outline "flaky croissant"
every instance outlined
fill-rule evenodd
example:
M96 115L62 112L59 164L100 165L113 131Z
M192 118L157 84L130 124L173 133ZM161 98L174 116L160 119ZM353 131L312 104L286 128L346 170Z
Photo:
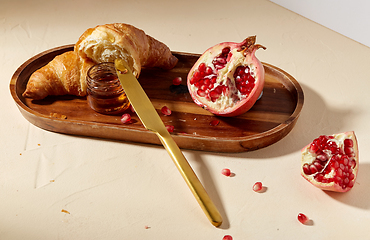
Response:
M177 63L178 59L173 55L168 47L163 43L146 34L142 30L127 24L118 23L102 25L87 30L83 33L75 45L74 51L67 52L57 56L45 66L33 73L30 78L23 96L35 99L42 99L49 95L67 95L86 96L86 74L88 69L95 64L102 62L112 62L117 58L122 58L126 60L138 79L142 67L159 67L165 69L172 69Z
M96 62L112 62L117 58L124 58L132 69L133 73L138 77L142 67L159 67L165 69L170 69L174 67L178 60L175 56L173 56L170 50L166 45L150 36L145 34L145 32L131 25L119 23L112 24L100 25L94 28L89 29L84 32L75 45L75 50L82 58L91 59Z
M91 61L80 58L74 51L68 51L56 57L46 65L32 74L27 84L27 87L23 94L23 97L27 97L37 100L42 99L49 95L65 95L86 96L86 80L85 80L88 69L95 64Z

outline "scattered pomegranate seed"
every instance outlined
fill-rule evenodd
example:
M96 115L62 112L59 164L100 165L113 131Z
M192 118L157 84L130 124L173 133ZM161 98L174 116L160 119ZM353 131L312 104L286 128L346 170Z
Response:
M122 115L121 120L121 121L123 124L128 123L131 121L131 115L127 113L126 113Z
M262 183L260 182L256 182L253 186L253 191L257 192L261 191L263 187L262 188Z
M225 235L222 240L233 240L232 236L230 235Z
M174 126L172 125L166 125L166 127L167 131L171 133L172 132L174 131Z
M130 107L131 112L135 113L135 110L131 104Z
M301 213L299 213L297 218L299 219L297 220L303 224L306 224L309 220L307 216L305 214Z
M162 114L166 115L167 116L171 115L172 111L166 106L163 106L161 109Z
M181 77L177 77L173 79L173 85L180 85L182 82L182 78Z
M211 126L216 126L221 122L218 120L212 120L210 123Z
M231 172L230 169L226 168L224 169L222 169L221 173L226 176L231 176Z

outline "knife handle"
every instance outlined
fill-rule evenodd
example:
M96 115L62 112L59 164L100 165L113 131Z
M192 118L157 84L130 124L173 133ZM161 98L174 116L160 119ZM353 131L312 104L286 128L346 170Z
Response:
M176 143L168 132L159 133L157 131L156 133L163 145L173 160L178 169L198 202L204 212L212 224L217 227L222 224L222 218L218 210L214 204L201 183L186 159Z

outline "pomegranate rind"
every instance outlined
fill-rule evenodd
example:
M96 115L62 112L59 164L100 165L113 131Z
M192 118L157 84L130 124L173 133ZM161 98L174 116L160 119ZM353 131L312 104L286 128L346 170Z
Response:
M231 117L240 115L246 112L252 108L261 95L264 87L265 79L264 80L265 72L263 65L255 55L256 50L260 48L266 49L262 45L254 44L256 37L252 36L240 43L226 42L218 44L206 50L192 67L187 77L187 83L190 94L194 102L199 106L216 115L227 117ZM197 94L197 88L190 83L193 76L201 63L208 62L220 53L226 46L233 50L237 50L237 52L242 52L242 48L245 52L245 57L243 61L237 59L239 56L234 51L227 64L223 69L219 70L221 72L217 78L218 83L221 82L226 82L235 71L238 66L247 66L253 70L255 77L255 86L249 94L248 96L238 101L232 103L232 106L224 108L217 104L214 104L205 97L202 97Z
M340 192L347 192L354 187L346 187L344 188L334 182L330 182L326 183L320 182L315 179L315 174L310 175L305 173L303 166L306 164L311 164L316 156L310 152L311 143L301 149L302 156L301 161L301 175L309 182L313 185L323 190L329 191ZM345 132L337 134L332 135L336 141L340 148L343 148L344 140L347 139L351 139L353 142L353 149L354 157L352 157L355 162L355 167L351 169L354 175L353 182L353 186L356 181L359 165L359 152L357 139L354 131L348 131L350 132Z

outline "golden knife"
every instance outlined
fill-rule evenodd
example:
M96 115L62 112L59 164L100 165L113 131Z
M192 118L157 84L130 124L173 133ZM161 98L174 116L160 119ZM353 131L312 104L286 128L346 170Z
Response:
M151 102L125 61L122 59L115 59L115 66L119 80L130 102L139 118L146 129L155 133L159 138L161 142L171 157L202 209L212 224L217 227L221 225L222 221L222 217L201 183L177 145L167 130Z

